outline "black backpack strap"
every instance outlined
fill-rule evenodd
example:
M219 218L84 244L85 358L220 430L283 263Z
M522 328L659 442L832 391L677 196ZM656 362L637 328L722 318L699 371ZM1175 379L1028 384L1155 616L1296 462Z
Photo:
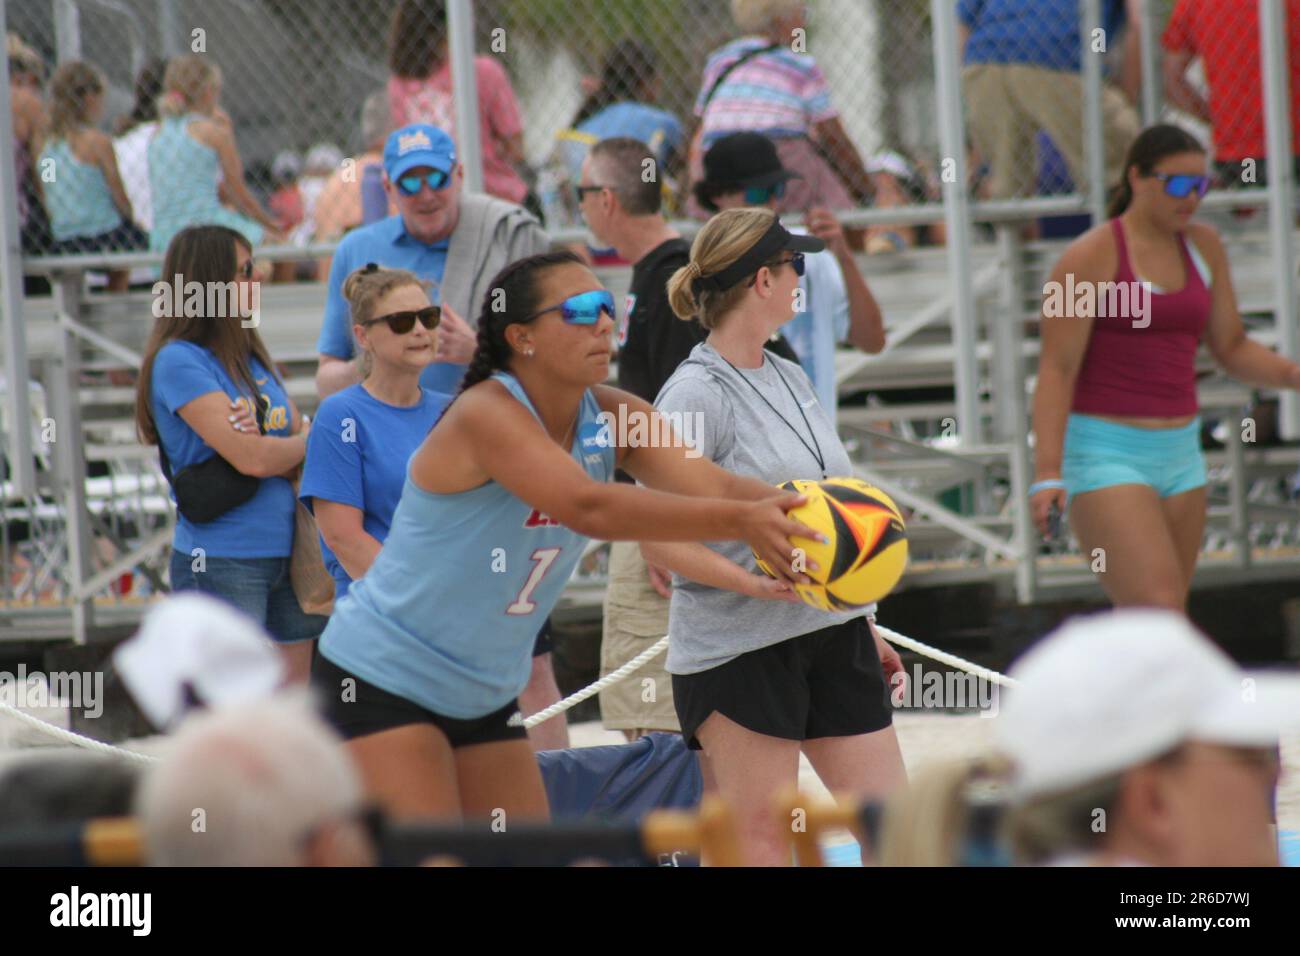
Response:
M739 67L758 56L775 51L783 45L774 43L767 46L751 50L741 56L731 63L715 80L704 99L700 112L701 118L719 88L729 75Z

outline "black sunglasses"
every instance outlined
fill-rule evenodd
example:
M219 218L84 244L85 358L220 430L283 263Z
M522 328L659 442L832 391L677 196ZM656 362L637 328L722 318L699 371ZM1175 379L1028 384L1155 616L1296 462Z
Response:
M612 187L597 185L576 185L574 188L579 204L583 201L588 193L595 192L599 192Z
M386 322L391 330L398 335L403 335L411 332L417 319L425 329L430 330L436 329L440 321L440 306L429 306L423 309L408 311L401 311L378 317L359 323L365 328L380 322Z
M244 265L237 270L237 277L245 279L252 279L254 275L254 263L251 258L245 261Z
M801 277L805 274L805 253L795 252L788 258L783 258L767 268L788 264L792 265L796 276ZM752 287L756 284L757 278L757 272L749 282L747 287Z

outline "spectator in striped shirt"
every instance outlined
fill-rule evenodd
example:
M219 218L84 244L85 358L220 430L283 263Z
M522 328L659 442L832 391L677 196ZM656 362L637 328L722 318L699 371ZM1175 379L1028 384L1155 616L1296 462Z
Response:
M815 205L840 210L871 201L872 182L857 148L849 138L831 102L829 88L819 65L805 52L806 4L792 0L731 0L733 18L744 35L713 52L707 62L694 112L700 121L691 150L692 182L701 180L703 154L721 137L738 132L759 132L776 142L782 166L796 173L776 211L802 212ZM691 210L703 219L707 214L692 201Z

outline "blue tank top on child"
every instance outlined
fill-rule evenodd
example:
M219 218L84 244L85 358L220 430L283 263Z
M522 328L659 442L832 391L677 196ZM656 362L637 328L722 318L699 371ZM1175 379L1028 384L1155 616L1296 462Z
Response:
M263 229L260 224L222 205L217 191L220 172L219 156L213 148L193 138L188 131L190 123L202 117L188 113L184 116L163 118L147 149L150 187L154 208L154 227L150 233L150 250L165 251L174 236L188 226L207 225L225 226L242 234L252 247L262 242Z
M371 568L336 606L319 646L326 659L366 681L439 714L458 719L478 718L504 707L524 689L531 671L531 654L536 634L553 608L581 556L587 539L535 510L494 481L456 494L434 494L412 482L409 471L387 540ZM605 443L596 397L589 391L584 394L571 453L593 480L610 481L614 476L615 451ZM536 411L518 381L506 372L493 375L536 416Z
M45 186L45 200L49 216L51 232L55 240L62 241L82 237L94 237L116 229L123 221L113 202L105 176L99 166L82 162L76 158L66 140L56 140L47 144L41 155L41 161L52 160L54 176Z

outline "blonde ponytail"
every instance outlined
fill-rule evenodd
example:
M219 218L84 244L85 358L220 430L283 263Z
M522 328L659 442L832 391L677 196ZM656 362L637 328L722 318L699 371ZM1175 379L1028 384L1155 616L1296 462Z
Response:
M210 88L220 80L220 70L204 56L187 55L171 59L166 68L163 81L163 92L158 101L158 110L161 117L178 117L193 111L197 103Z
M756 208L736 208L717 213L700 231L692 244L690 262L672 275L667 288L670 306L678 317L685 320L697 316L704 329L711 330L717 328L724 317L740 303L748 290L743 283L723 291L695 290L695 281L722 271L737 261L757 243L771 228L776 216L771 210ZM764 265L775 265L776 259Z

